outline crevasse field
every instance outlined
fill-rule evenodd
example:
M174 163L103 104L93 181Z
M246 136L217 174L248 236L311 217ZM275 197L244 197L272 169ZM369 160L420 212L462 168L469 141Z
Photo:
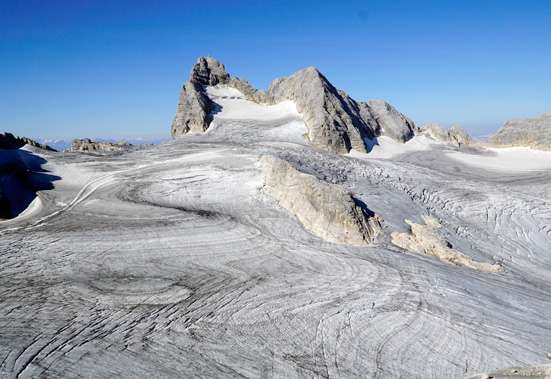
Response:
M487 150L438 142L422 132L404 145L383 136L371 142L369 154L336 155L310 147L301 137L307 130L292 101L269 106L248 102L237 90L212 86L207 93L218 104L212 125L205 134L190 134L165 144L119 154L53 153L27 147L9 155L25 164L34 181L46 187L18 218L0 222L0 377L153 377L276 377L459 378L506 367L550 364L551 356L551 153L519 148ZM265 178L258 161L263 154L285 159L303 172L345 187L383 219L383 232L371 247L354 247L325 242L302 227L296 219L261 191ZM390 243L390 232L410 232L405 218L421 224L423 213L432 216L445 227L439 232L453 247L478 261L501 264L504 273L482 272L404 250Z

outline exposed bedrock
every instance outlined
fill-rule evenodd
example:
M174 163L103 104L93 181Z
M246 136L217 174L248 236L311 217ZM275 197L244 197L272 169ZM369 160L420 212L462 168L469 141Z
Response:
M415 223L409 220L404 220L411 228L411 234L395 232L391 233L391 242L396 245L406 250L422 254L434 256L443 261L454 264L460 264L477 270L491 272L502 272L503 268L496 264L475 261L467 255L452 248L447 241L438 235L437 231L443 227L433 218L427 215L422 215L425 225Z
M454 126L448 130L442 125L437 123L432 123L434 124L429 124L422 127L421 130L429 133L433 137L441 141L451 143L455 146L459 146L459 144L472 144L473 140L464 128L459 125Z
M536 118L518 119L508 121L489 139L489 145L496 147L503 147L526 146L542 150L551 150L551 111L550 111Z
M290 76L276 79L272 82L268 91L254 89L246 79L230 78L223 65L213 58L207 57L198 60L191 73L191 80L184 85L180 94L177 112L172 125L171 135L173 139L191 131L201 132L206 130L212 120L210 114L215 108L215 103L205 94L204 87L224 84L237 89L245 95L248 100L264 104L274 104L289 100L295 102L298 112L302 114L305 123L308 129L307 140L312 146L338 154L348 153L352 149L366 153L365 138L371 139L381 135L386 135L400 142L405 142L411 138L418 129L415 123L384 101L373 100L368 103L358 102L349 97L347 93L334 87L316 68L310 67L299 71Z
M260 162L266 177L266 181L262 191L276 200L279 205L295 216L305 228L321 238L331 242L356 246L364 246L369 245L381 230L381 226L375 215L357 203L350 192L342 186L322 181L313 176L300 172L288 162L268 156L263 156Z
M192 68L190 81L202 87L213 86L220 84L226 84L230 80L230 76L226 71L224 65L219 62L215 59L209 56L199 58L197 62Z
M512 367L507 369L494 371L490 372L467 377L466 379L512 379L516 378L533 379L546 379L551 378L551 365L547 364L547 365L532 366L522 367Z
M180 93L176 115L173 121L171 129L171 138L173 139L189 132L204 132L209 126L212 119L210 113L215 109L215 105L212 100L208 97L201 85L188 81L184 85Z
M71 148L64 151L80 151L84 152L101 150L110 151L119 151L123 150L132 146L129 142L118 142L114 143L108 142L103 142L93 141L88 138L82 139L76 139L72 140L71 144Z
M474 142L473 141L471 137L468 133L463 127L459 125L455 125L449 129L450 134L453 134L457 140L461 143L466 144L471 144Z
M41 144L29 138L25 137L16 137L10 133L6 132L0 134L0 149L18 149L26 145L26 144L43 149L51 151L57 151L44 144Z
M414 132L418 129L415 123L398 111L392 106L386 102L381 100L370 100L368 106L369 110L381 130L379 134L386 136L403 143L408 141L414 136Z

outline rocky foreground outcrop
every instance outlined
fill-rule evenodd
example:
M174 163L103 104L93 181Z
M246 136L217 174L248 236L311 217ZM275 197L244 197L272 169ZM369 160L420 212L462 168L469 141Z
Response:
M523 379L547 379L551 378L551 365L547 364L547 365L530 366L522 367L511 367L506 369L493 371L468 377L464 379L516 379L514 378Z
M495 147L508 147L525 146L543 150L551 150L551 111L550 111L536 118L518 119L507 121L490 139L488 145Z
M71 148L64 151L66 152L75 151L87 152L101 150L108 151L120 151L133 146L133 145L127 142L118 142L114 143L108 142L103 142L93 141L88 138L82 139L74 139L71 143Z
M429 124L422 127L421 130L429 133L433 137L438 140L450 143L457 147L461 144L472 144L473 140L464 128L459 125L454 126L448 130L442 125L437 123L432 123L434 124Z
M331 242L356 246L364 246L369 245L381 230L381 226L376 215L371 215L354 200L350 191L339 185L327 183L313 176L301 172L288 162L268 156L263 156L260 161L266 177L266 182L263 188L264 193L276 200L279 205L295 216L305 228L309 230L319 237Z
M313 66L299 71L288 77L274 79L268 91L254 89L245 79L231 78L222 64L212 57L201 57L192 69L190 81L185 83L179 96L178 108L171 129L172 140L189 132L203 132L208 128L212 119L210 115L217 105L205 94L205 87L221 84L227 85L240 91L251 101L270 105L289 100L295 102L298 112L302 114L305 123L308 129L307 139L312 146L338 154L348 153L352 149L366 153L365 138L371 139L383 135L388 136L400 142L410 140L418 129L415 123L384 101L373 100L368 103L355 101L345 92L336 88Z
M16 137L10 133L6 132L1 134L0 135L0 149L18 149L28 144L28 145L43 149L50 151L57 151L44 144L41 144L33 140L26 137Z
M391 242L397 246L409 251L427 255L431 255L436 257L442 261L454 264L460 264L477 270L489 272L502 272L503 268L499 265L475 261L467 255L451 248L448 242L437 234L438 229L444 227L433 218L427 215L422 215L425 225L415 223L409 220L404 220L411 228L411 234L405 233L391 232Z

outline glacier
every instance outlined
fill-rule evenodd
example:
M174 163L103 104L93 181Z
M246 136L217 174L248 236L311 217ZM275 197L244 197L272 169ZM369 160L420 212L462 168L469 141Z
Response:
M205 90L217 107L212 113L212 123L205 133L189 133L161 145L137 148L117 154L58 153L27 146L18 151L23 157L34 157L52 181L20 216L0 222L0 377L42 377L279 377L460 378L514 366L551 364L551 181L551 153L519 148L487 149L438 141L422 131L404 144L382 136L367 141L368 154L356 151L340 155L310 147L303 136L308 131L292 100L273 105L251 103L236 89L219 84ZM261 190L266 180L259 160L265 155L285 160L301 171L332 184L343 186L381 218L382 231L370 246L351 246L325 241L303 227L297 219ZM391 243L390 233L410 233L406 219L422 225L425 214L440 222L439 235L457 250L479 262L500 265L503 273L484 272L403 249Z

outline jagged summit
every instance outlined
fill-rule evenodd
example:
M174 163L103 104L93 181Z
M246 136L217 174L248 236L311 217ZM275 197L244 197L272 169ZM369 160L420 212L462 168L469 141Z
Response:
M288 100L295 102L298 112L302 114L305 123L308 129L307 140L312 146L338 154L348 153L351 149L366 152L365 140L384 135L403 143L409 140L418 129L415 123L384 101L373 100L368 103L355 101L345 92L334 87L324 75L315 68L311 67L298 71L290 76L276 79L271 83L268 91L254 89L247 80L229 76L223 64L211 57L201 57L192 68L190 81L185 83L180 94L177 112L172 125L171 135L173 139L189 132L205 132L212 121L211 113L217 106L205 93L205 87L225 84L240 91L248 100L263 104L273 105Z
M489 143L492 146L498 147L521 146L527 146L543 150L551 150L551 110L535 118L519 119L509 120L490 138Z
M199 58L197 62L192 68L190 81L203 87L212 86L219 84L226 84L230 79L230 75L225 70L225 66L210 56Z

